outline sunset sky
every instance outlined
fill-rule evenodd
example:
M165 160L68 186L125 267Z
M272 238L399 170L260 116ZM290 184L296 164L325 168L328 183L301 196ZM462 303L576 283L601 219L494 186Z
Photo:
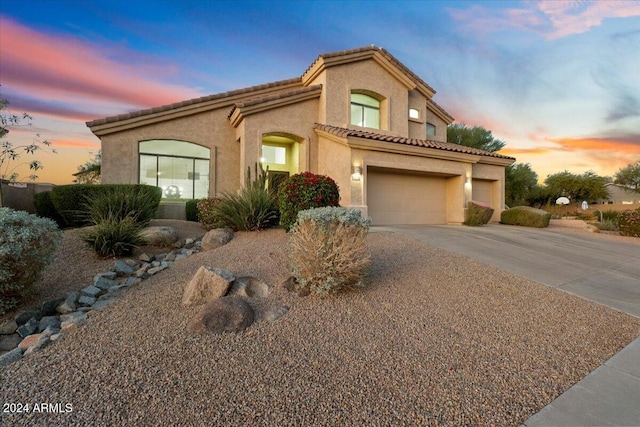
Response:
M100 141L86 128L85 121L259 84L300 76L319 54L374 44L385 48L437 91L434 99L460 123L483 126L508 143L500 153L516 157L519 163L529 163L540 177L565 170L579 174L591 169L599 175L613 175L618 169L640 159L640 1L367 1L263 1L155 0L26 0L0 2L0 98L8 99L12 113L28 113L34 118L30 128L13 129L7 137L16 146L39 138L51 141L58 154L41 153L37 157L45 164L38 181L63 184L72 182L72 174L100 148ZM23 178L30 173L20 168ZM24 154L23 162L33 158Z

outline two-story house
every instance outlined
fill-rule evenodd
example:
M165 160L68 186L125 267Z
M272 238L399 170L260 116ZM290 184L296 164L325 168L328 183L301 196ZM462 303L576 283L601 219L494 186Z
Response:
M376 224L443 224L464 222L467 201L478 200L490 204L496 211L494 218L498 219L504 204L504 167L515 162L513 158L446 142L446 128L454 119L432 100L435 90L384 49L372 46L320 55L300 77L218 94L88 122L88 127L102 142L102 183L144 183L161 187L166 198L183 199L213 197L238 190L245 182L248 170L260 161L269 171L269 179L272 184L289 175L305 171L331 176L339 186L342 206L358 208Z

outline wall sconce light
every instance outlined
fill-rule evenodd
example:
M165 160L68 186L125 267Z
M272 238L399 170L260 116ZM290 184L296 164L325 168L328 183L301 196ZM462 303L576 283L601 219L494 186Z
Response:
M266 158L264 157L260 157L260 160L259 160L261 164L264 164L266 162Z
M361 167L358 166L354 166L353 168L353 172L351 176L352 181L360 181L362 176L362 171Z

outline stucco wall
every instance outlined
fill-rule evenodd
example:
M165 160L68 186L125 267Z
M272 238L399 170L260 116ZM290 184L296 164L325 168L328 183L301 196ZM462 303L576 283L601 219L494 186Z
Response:
M102 183L137 183L139 179L138 150L138 143L145 140L156 139L171 139L184 141L197 144L211 149L210 178L210 196L226 191L233 191L239 187L240 183L237 168L240 161L240 150L235 137L235 131L229 124L227 117L230 108L221 109L123 131L102 136L102 158L101 179Z
M408 88L392 76L373 60L369 59L362 61L343 65L333 66L324 71L326 81L324 88L326 95L326 124L342 127L350 127L350 95L352 90L366 90L374 92L384 97L386 105L381 105L381 133L392 133L397 136L408 137Z
M343 144L333 141L329 139L320 137L318 140L319 151L318 160L318 174L329 176L338 184L340 193L340 204L343 206L352 206L351 195L351 148Z
M262 136L267 133L283 133L298 137L302 139L298 146L298 152L299 156L298 167L300 171L309 170L309 156L310 140L317 138L312 126L318 117L318 100L314 99L291 105L287 105L247 116L243 119L238 127L237 136L241 138L243 154L239 160L240 169L243 173L242 182L248 166L253 168L254 163L260 160L262 148Z

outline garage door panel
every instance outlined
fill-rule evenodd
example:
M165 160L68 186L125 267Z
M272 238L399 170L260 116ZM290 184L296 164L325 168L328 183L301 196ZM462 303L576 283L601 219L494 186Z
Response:
M446 178L413 174L388 173L377 170L370 171L368 173L367 195L368 211L374 225L411 224L446 224Z

